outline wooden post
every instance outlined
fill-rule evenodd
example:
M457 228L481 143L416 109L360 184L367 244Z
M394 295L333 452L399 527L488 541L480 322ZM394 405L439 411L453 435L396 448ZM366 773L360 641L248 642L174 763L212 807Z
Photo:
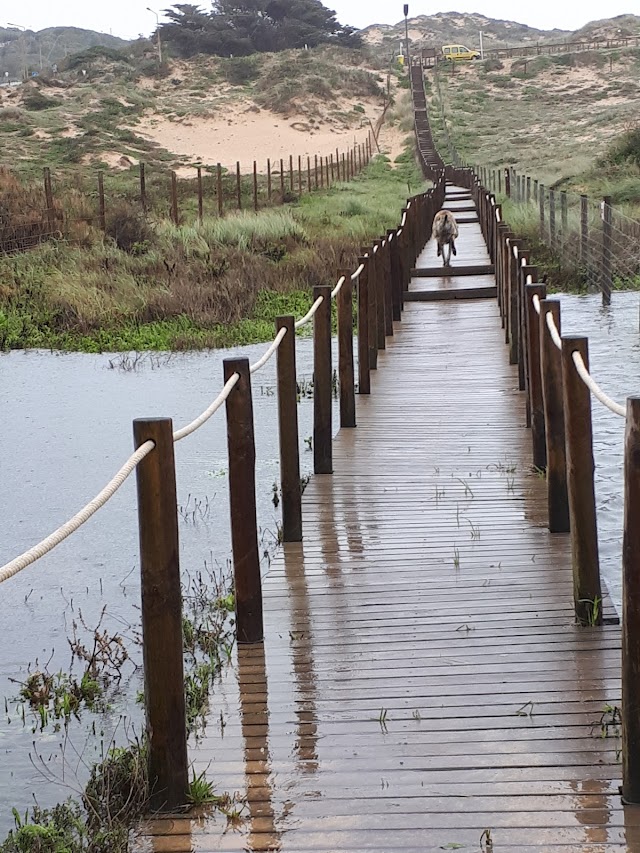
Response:
M106 212L104 188L104 175L101 169L98 173L98 186L99 208L99 221L101 231L106 231Z
M368 332L369 352L369 364L370 370L377 370L378 340L378 314L377 295L378 291L377 282L377 270L373 248L369 248L364 250L368 256L367 267L368 314L369 320Z
M340 149L336 148L336 162L337 176L337 180L340 181L341 180L340 169L340 159L339 150Z
M509 303L508 308L509 315L508 320L510 365L518 364L520 324L519 317L519 303L520 291L519 287L520 277L520 268L521 264L519 251L523 243L522 239L508 238L508 262L507 266ZM516 257L514 251L517 247L519 255Z
M581 201L580 210L580 228L581 232L580 245L580 261L581 265L586 271L589 261L588 241L589 235L588 212L588 196L583 193L580 197Z
M298 157L298 184L299 196L302 196L303 189L302 166L302 158L300 154Z
M182 611L173 430L170 418L137 419L133 423L134 440L136 449L149 440L156 446L139 464L136 469L141 570L141 603L146 721L149 749L150 806L154 810L170 811L186 804L189 783L183 661Z
M348 182L348 176L346 168L346 162L345 155L343 152L342 157L342 177L344 182Z
M561 202L561 223L562 231L561 244L563 247L567 239L568 225L568 211L567 192L563 189L560 194Z
M51 233L53 232L55 223L53 194L52 189L51 173L49 167L45 167L43 171L44 175L44 185L47 213L48 226Z
M139 166L140 188L140 194L141 206L143 214L146 214L147 210L146 184L145 167L144 162L140 162Z
M241 643L254 643L263 641L263 610L256 513L254 424L249 359L245 358L231 358L223 360L224 379L225 384L236 372L240 378L226 400L228 458L229 462L229 488L234 576L237 641Z
M335 180L334 175L334 165L333 154L331 154L330 157L330 165L331 183L333 184Z
M552 189L549 190L549 243L552 250L555 250L556 246L556 233L555 210L555 191Z
M217 191L218 213L221 218L224 213L223 187L222 178L222 168L220 162L217 165Z
M318 180L318 155L315 155L314 177L314 186L317 191L319 185Z
M505 192L507 197L511 198L511 173L509 168L505 168L504 172L505 178Z
M311 165L310 158L311 157L307 156L307 188L309 194L312 190L311 173Z
M339 385L340 415L340 427L345 428L356 427L355 386L353 348L353 287L350 270L342 270L339 275L344 276L345 280L337 296L339 367L338 371Z
M202 170L199 165L197 168L197 181L198 203L198 218L201 223L203 219L203 187Z
M178 195L177 190L177 176L175 171L171 171L171 206L172 220L176 226L179 224Z
M393 285L391 265L391 253L388 232L386 239L380 247L382 269L383 273L385 316L385 336L394 336L393 319Z
M358 394L370 394L370 365L369 342L369 300L368 273L369 263L368 258L361 256L358 260L359 265L363 265L363 269L359 277L357 286L358 290Z
M289 161L289 167L290 187L290 191L293 195L295 189L294 184L294 173L293 160L293 156L294 155L290 154Z
M541 239L544 241L545 233L545 188L543 184L539 184L539 210L540 232Z
M324 158L321 154L320 159L320 185L321 189L324 189Z
M257 167L257 163L254 159L253 164L253 187L254 207L254 211L257 212L258 210L258 182Z
M589 370L588 337L567 337L562 339L562 356L568 496L569 502L575 616L580 625L602 625L602 595L600 577L595 492L591 400L591 393L578 374L573 361L573 353L578 352L582 357L585 367Z
M387 230L387 238L389 242L389 258L392 300L392 321L401 321L402 299L402 283L399 251L397 230Z
M276 319L276 331L286 328L287 332L277 351L278 414L279 422L280 470L282 505L283 542L302 541L302 520L297 397L295 330L294 316L281 316Z
M564 413L562 379L562 362L560 350L555 346L548 329L545 314L550 313L560 334L561 330L560 313L560 302L556 299L547 299L541 302L540 330L541 368L545 421L549 531L553 533L569 532L569 513L567 487Z
M640 804L640 526L637 521L640 516L640 397L627 398L624 469L624 527L622 557L623 564L622 619L622 711L622 795L624 803Z
M281 203L285 204L284 203L285 195L285 181L284 162L282 158L280 160L280 177L281 199Z
M533 305L533 298L536 294L541 301L546 299L546 284L526 284L525 289L525 305L527 330L529 391L533 452L533 466L541 471L546 471L546 447L544 413L541 367L540 336L540 318Z
M331 288L327 286L315 286L313 290L314 303L320 296L324 298L314 316L314 422L313 435L314 473L319 474L332 473L332 367L331 344Z
M612 201L610 196L605 196L603 200L603 233L602 256L602 272L601 281L602 299L603 305L609 305L611 301L611 294L613 281L612 268Z
M526 178L526 200L527 204L529 204L531 200L531 179L528 175Z
M272 199L272 184L271 163L270 158L268 158L267 163L267 189L269 203Z
M238 210L242 210L242 198L241 175L241 168L240 163L241 162L237 161L236 166L236 173L237 195L237 204Z
M382 240L376 240L373 247L378 249L372 257L374 267L376 271L375 282L376 280L377 332L377 343L378 349L386 349L386 331L385 308L385 280L381 244Z

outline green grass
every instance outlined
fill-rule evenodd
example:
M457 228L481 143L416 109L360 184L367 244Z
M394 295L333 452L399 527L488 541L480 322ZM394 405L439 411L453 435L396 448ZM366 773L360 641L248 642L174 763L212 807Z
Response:
M412 156L402 156L394 166L380 156L354 181L312 194L282 208L205 219L203 223L177 227L167 222L139 232L125 252L94 229L86 228L73 235L74 243L49 241L28 252L12 256L0 256L0 349L37 347L92 352L134 350L183 350L254 343L273 337L275 316L291 313L298 316L305 313L311 303L311 286L336 283L338 268L356 266L361 247L398 223L406 198L422 189L423 181Z

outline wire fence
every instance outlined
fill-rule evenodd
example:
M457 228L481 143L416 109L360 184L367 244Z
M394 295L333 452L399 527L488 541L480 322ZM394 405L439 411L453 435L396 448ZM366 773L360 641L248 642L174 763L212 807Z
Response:
M295 201L304 195L352 180L370 163L381 123L348 149L325 155L304 156L299 155L247 165L237 162L235 169L224 169L221 164L211 167L196 167L192 177L153 168L143 163L120 174L99 172L93 176L79 175L58 181L49 168L44 169L42 182L23 182L7 169L0 169L0 253L9 254L28 250L51 238L82 241L87 229L94 228L111 232L117 229L123 205L142 216L170 220L176 225L243 210L254 211Z

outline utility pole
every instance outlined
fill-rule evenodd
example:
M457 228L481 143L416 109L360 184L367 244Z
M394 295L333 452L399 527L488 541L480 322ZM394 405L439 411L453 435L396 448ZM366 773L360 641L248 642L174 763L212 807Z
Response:
M161 40L160 29L159 16L157 12L151 8L147 7L147 11L149 11L156 16L157 26L156 32L157 36L158 54L158 67L162 66L162 53Z
M406 56L407 64L410 68L409 42L408 29L408 21L409 5L404 3L405 30Z

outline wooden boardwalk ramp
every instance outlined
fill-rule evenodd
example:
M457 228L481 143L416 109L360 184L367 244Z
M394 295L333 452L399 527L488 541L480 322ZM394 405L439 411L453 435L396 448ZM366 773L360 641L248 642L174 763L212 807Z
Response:
M304 494L304 543L286 545L264 580L265 647L243 647L217 690L206 738L191 750L196 772L206 769L221 791L239 791L248 800L236 828L218 813L196 820L175 817L151 822L144 846L157 851L440 851L640 851L640 810L622 807L618 790L621 773L617 730L602 713L620 701L620 627L579 628L574 625L569 537L546 530L545 483L530 469L531 445L515 368L510 366L494 298L410 303L379 359L371 396L358 398L358 429L340 431L334 446L334 475L313 476ZM457 265L485 263L478 224L462 225ZM431 279L428 286L453 289L467 285L454 277ZM433 248L429 245L419 265L435 265ZM412 290L422 288L425 279L414 279Z

